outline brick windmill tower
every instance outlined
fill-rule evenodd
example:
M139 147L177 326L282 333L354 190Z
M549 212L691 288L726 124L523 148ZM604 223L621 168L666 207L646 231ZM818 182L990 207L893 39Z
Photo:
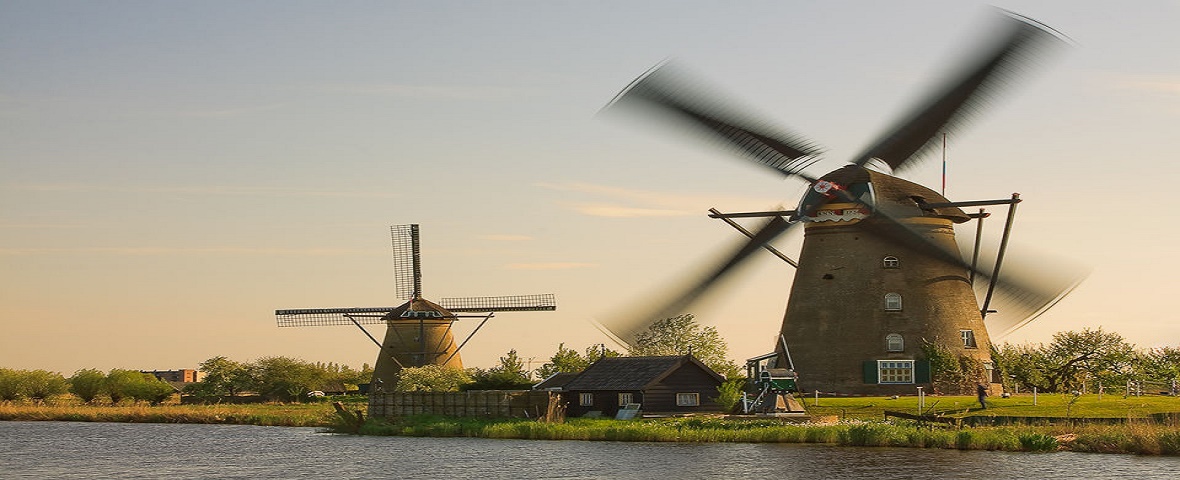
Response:
M435 365L462 368L460 350L496 312L519 311L552 311L556 309L554 294L508 296L441 298L438 304L423 298L418 224L391 226L395 276L398 297L406 302L394 307L358 307L275 310L276 320L279 327L346 325L354 325L362 330L380 349L375 363L372 384L391 388L397 383L397 375L402 368ZM464 318L481 319L480 323L462 342L456 343L452 327L454 322ZM380 342L364 328L363 324L384 324L386 328L384 340Z
M1073 289L1083 278L1075 272L1044 272L1033 280L1000 270L1018 198L953 203L931 189L892 175L909 167L937 144L937 139L956 128L1018 70L1033 63L1035 53L1060 42L1058 33L1030 19L1006 12L1002 16L1004 34L983 49L959 73L925 99L847 165L816 178L805 171L817 162L820 150L800 136L774 128L737 109L668 64L653 69L630 84L608 108L634 108L664 116L781 175L806 181L810 186L795 210L723 214L713 209L711 217L724 219L750 237L737 251L667 303L642 314L604 319L601 325L623 343L629 343L652 322L679 313L754 252L793 227L804 225L804 243L797 263L782 255L797 268L774 354L759 357L775 367L796 369L803 389L848 394L914 394L917 387L933 388L938 380L930 365L937 351L982 367L962 384L992 383L986 370L991 362L989 333L1005 333L1026 324ZM1008 216L999 251L986 268L980 266L978 232L975 253L965 261L955 237L954 225L987 216L983 211L967 214L962 207L1007 204ZM737 217L768 217L767 223L755 232L746 231L730 219ZM1004 315L988 318L996 309Z

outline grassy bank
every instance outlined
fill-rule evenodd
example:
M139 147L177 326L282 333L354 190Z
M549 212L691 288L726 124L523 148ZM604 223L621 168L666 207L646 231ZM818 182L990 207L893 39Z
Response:
M380 435L446 437L452 436L517 439L670 442L817 443L850 446L870 446L1042 452L1065 450L1083 452L1161 455L1180 455L1180 429L1142 421L1124 425L1095 425L1074 427L1033 426L1011 427L986 427L963 429L922 427L910 422L854 421L831 424L793 424L771 419L752 420L711 417L648 419L634 421L576 418L563 423L543 423L527 420L458 418L429 416L414 416L394 419L371 419L359 430L362 435Z
M285 404L215 405L163 405L153 406L145 404L129 405L98 405L64 404L45 405L0 403L0 421L73 421L98 422L231 424L279 426L328 427L336 420L336 414L330 403Z
M1151 414L1173 412L1180 412L1180 397L1152 395L1124 398L1120 395L1095 395L1041 394L1036 396L1035 403L1033 395L1023 393L1009 398L987 397L988 409L981 409L977 399L971 396L925 396L925 408L920 411L924 414L936 414L960 418L970 416L1054 417L1063 418L1146 418ZM806 405L809 414L820 416L833 416L846 420L858 419L865 420L882 419L885 411L897 411L914 414L919 414L919 399L915 396L907 396L894 399L887 397L865 397L819 398L818 402L812 397L803 396L799 400Z

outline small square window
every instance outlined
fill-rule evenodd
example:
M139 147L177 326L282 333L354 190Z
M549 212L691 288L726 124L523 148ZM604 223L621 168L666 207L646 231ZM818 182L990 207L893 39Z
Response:
M883 268L900 268L900 262L898 258L893 256L886 256L883 260Z
M593 406L593 393L580 393L579 396L579 406Z
M966 348L977 348L977 345L973 331L973 330L966 329L964 330L960 330L960 333L963 345Z
M889 352L902 352L904 349L904 341L903 337L899 334L894 333L886 336L886 350Z
M677 393L676 398L677 406L699 406L699 393Z
M627 392L623 393L618 393L618 405L621 407L628 405L626 404L634 403L633 398L633 393Z
M897 293L887 293L884 297L886 311L898 311L902 310L902 296Z
M878 382L882 384L908 384L913 383L914 360L878 360Z

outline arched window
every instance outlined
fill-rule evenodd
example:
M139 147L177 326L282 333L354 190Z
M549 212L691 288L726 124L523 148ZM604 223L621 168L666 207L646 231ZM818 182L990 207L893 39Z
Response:
M891 292L884 295L885 305L885 311L898 311L902 310L902 297L900 294Z
M903 338L900 334L892 333L886 336L886 348L887 352L902 352L904 349L904 342Z
M886 256L883 260L883 268L900 268L900 261L897 257L893 256Z

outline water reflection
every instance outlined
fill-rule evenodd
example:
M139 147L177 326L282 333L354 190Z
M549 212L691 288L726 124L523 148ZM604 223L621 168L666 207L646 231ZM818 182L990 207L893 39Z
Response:
M501 440L454 438L355 437L320 433L311 428L214 425L82 423L56 422L0 422L0 478L193 478L204 477L229 478L477 478L481 480L531 478L802 478L1057 478L1174 478L1180 458L1060 453L1043 454L896 448L846 448L821 445L768 444L698 444Z

